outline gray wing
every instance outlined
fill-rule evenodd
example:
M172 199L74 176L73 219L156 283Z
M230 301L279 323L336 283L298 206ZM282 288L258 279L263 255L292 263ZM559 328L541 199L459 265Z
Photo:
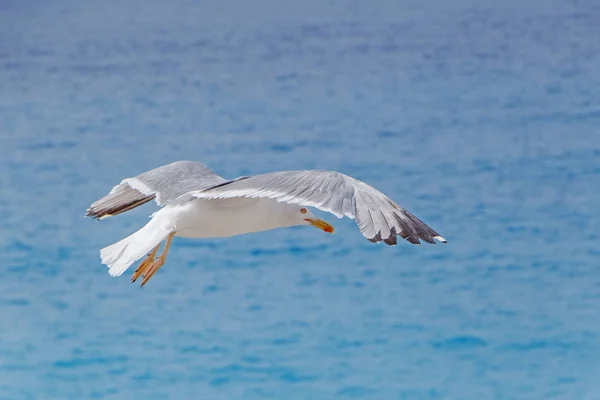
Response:
M107 195L93 203L88 209L86 215L94 218L101 219L119 214L146 203L154 198L158 205L162 206L188 192L195 190L202 190L228 181L215 174L202 163L189 161L179 161L150 170L135 177L124 179L110 191Z
M272 198L282 202L310 206L329 212L340 218L344 216L355 219L362 234L372 242L384 241L387 245L395 245L397 235L415 244L419 244L421 239L428 243L447 242L438 233L412 214L394 202L384 194L363 182L338 172L310 170L308 171L282 171L245 178L203 190L197 190L183 196L180 200L192 197L203 199L211 199L241 197L253 197Z

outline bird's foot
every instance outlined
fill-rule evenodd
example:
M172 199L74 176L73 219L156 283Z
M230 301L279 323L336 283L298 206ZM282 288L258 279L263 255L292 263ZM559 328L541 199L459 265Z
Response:
M146 269L143 275L143 278L140 287L143 287L154 274L163 266L165 262L165 257L161 256L150 264Z
M131 279L131 283L134 283L139 277L144 275L146 270L147 270L154 261L156 261L156 255L159 246L156 247L156 248L152 250L136 269L132 275Z
M160 244L156 246L143 262L140 265L135 271L131 279L132 283L136 281L140 276L144 276L143 277L140 287L143 287L154 274L164 265L170 246L172 240L176 232L171 232L166 241L164 249L162 254L157 258L156 257Z

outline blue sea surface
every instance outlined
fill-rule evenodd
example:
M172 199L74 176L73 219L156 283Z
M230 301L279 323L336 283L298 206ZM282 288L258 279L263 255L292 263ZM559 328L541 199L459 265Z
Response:
M0 0L0 399L577 399L600 400L600 3L589 0L472 0L282 1ZM226 178L286 169L333 169L361 179L389 195L448 239L448 245L374 245L361 236L354 221L317 212L337 228L333 236L305 226L214 240L175 239L166 264L143 289L129 283L129 275L111 279L99 258L99 250L140 228L156 208L153 203L100 223L84 217L86 208L124 178L181 159L202 161Z

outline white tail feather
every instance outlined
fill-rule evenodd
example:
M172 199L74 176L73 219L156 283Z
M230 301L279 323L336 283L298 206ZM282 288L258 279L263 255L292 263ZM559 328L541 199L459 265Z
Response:
M120 276L135 262L150 252L153 248L161 243L173 230L172 226L168 228L165 227L160 218L152 218L144 227L127 237L118 242L104 248L100 252L102 263L106 265L109 269L110 276Z

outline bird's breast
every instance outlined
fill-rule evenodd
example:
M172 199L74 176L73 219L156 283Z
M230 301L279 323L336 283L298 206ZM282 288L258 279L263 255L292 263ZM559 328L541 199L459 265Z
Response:
M181 205L173 206L179 209L173 210L177 215L175 225L176 235L189 238L210 238L225 237L277 228L276 219L277 201L268 199L236 198L231 199L193 200Z

